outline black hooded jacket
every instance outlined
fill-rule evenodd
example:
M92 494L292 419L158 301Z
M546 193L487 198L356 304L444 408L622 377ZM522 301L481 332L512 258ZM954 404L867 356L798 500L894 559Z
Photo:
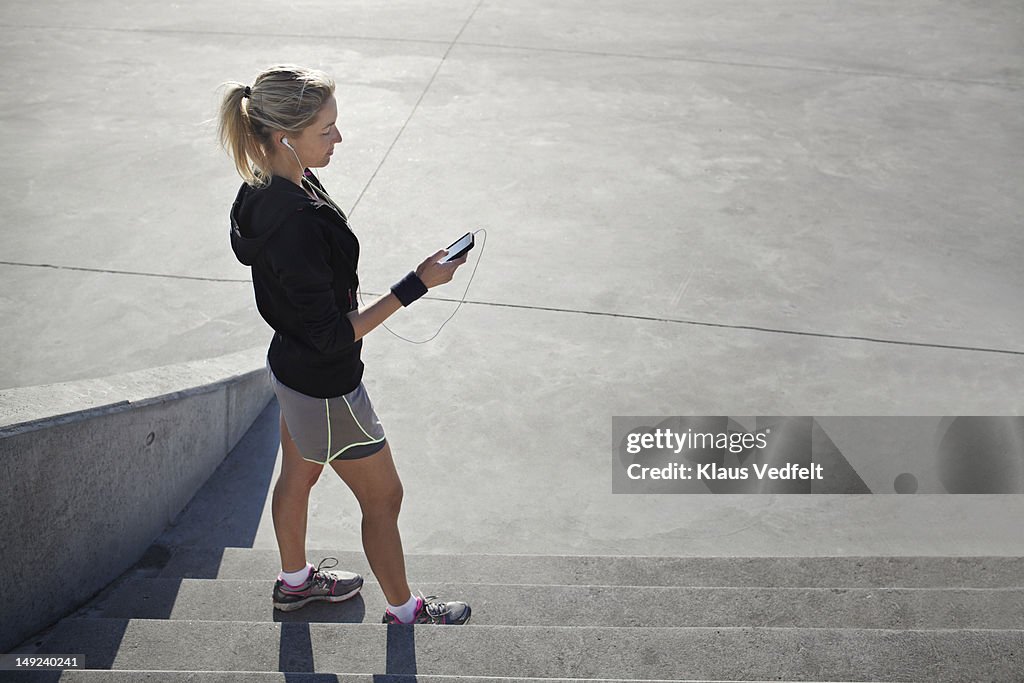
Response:
M231 208L231 246L240 263L250 266L258 311L275 332L268 353L269 365L280 382L292 389L317 398L327 398L353 392L362 380L361 340L357 341L346 313L357 308L359 243L342 212L307 168L304 183L322 199L315 200L288 179L274 175L269 187L257 189L243 183Z

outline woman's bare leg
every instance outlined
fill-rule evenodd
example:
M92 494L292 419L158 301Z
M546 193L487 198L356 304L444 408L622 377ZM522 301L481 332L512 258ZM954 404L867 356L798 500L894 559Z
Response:
M386 444L382 450L369 457L352 460L334 460L330 464L355 495L362 511L362 543L368 562L384 593L389 605L401 605L410 598L411 592L407 581L403 548L397 523L403 495L403 488L393 461L390 447Z
M280 552L283 572L293 572L304 568L307 564L305 546L309 494L312 487L318 479L323 469L322 465L303 460L288 430L283 414L280 419L281 440L283 457L281 472L274 488L272 500L273 521Z

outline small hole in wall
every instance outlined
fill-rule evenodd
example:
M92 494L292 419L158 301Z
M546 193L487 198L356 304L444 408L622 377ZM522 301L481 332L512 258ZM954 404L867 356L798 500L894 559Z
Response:
M146 446L151 446L155 439L155 434L154 432L150 432L146 438Z

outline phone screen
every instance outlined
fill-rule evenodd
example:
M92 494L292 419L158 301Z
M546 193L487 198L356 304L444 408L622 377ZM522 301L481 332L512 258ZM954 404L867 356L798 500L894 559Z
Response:
M445 263L459 258L474 245L473 233L466 233L465 235L447 248L448 255L441 259L439 263Z

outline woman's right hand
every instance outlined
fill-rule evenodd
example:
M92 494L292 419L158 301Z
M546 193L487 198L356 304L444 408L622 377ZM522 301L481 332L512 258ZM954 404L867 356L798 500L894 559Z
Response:
M428 289L444 284L452 280L455 272L461 265L465 264L468 258L468 253L457 260L446 263L437 262L448 254L447 250L441 249L422 262L416 269L416 274Z

